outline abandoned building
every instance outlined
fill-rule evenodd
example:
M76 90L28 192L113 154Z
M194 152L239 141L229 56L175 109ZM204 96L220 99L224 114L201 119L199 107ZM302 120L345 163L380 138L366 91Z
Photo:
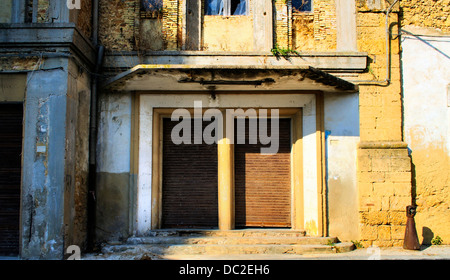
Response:
M416 224L420 242L427 243L439 235L447 244L450 240L449 160L450 156L450 42L449 3L445 0L277 0L73 0L0 0L0 255L17 255L24 259L65 259L69 245L77 245L84 252L102 244L124 244L144 242L146 237L190 231L207 233L219 237L234 233L264 236L306 236L321 242L326 238L349 245L341 250L351 250L355 241L364 246L403 246L407 205L417 206ZM181 121L170 118L177 109L184 109L192 115L194 127L199 117L202 131L213 120L202 115L209 110L225 114L229 110L255 111L258 120L272 118L264 112L278 112L278 153L268 154L260 153L263 143L250 144L249 134L245 134L245 144L236 144L230 130L215 131L217 142L172 143L173 128ZM234 118L214 118L224 126L237 123ZM195 104L201 104L200 117L195 115Z

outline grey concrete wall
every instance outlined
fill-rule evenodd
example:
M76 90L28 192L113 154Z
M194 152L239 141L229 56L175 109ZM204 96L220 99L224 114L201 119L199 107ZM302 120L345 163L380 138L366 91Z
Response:
M29 72L25 108L23 159L22 204L21 254L23 258L61 259L64 247L64 205L63 201L65 180L64 175L65 160L67 97L67 61L54 61L65 68L46 71Z
M12 18L12 10L13 0L3 0L1 1L0 16L0 23L10 23Z
M89 116L89 103L90 93L88 76L79 72L79 68L67 58L46 59L40 70L29 73L25 103L22 186L21 225L21 257L25 259L63 259L65 248L71 245L83 246L86 237L81 233L86 225L82 225L85 216L83 202L87 186L87 158L88 146L86 142L88 138Z
M130 183L131 178L130 176L131 132L131 107L132 101L131 93L117 93L105 92L101 94L99 106L100 111L98 129L97 152L97 177L96 194L97 200L96 223L96 241L120 240L129 236L130 215L130 211L133 211L133 205L130 204L133 187Z

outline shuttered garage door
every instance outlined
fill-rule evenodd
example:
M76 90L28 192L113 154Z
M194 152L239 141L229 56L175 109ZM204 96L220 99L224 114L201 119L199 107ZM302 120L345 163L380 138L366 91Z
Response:
M163 153L162 206L162 228L218 228L218 190L217 145L197 144L186 144L175 145L171 139L171 133L174 126L179 123L168 119L163 119ZM192 122L192 143L193 143L193 120ZM204 122L203 129L210 123Z
M22 114L23 109L22 104L0 104L0 255L17 255L19 248L19 215L20 203L21 163L22 129Z
M249 144L248 137L248 118L246 124L246 144L235 144L235 187L236 227L291 227L291 189L290 166L290 149L291 145L290 136L290 119L279 119L279 150L277 154L273 155L264 155L260 153L262 145L258 142L258 144ZM270 122L268 122L268 135L271 135L270 126Z

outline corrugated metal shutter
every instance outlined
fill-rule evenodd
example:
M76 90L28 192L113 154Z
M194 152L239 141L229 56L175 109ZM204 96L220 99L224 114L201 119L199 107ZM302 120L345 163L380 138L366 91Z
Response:
M249 144L248 137L248 118L246 124L246 144L235 144L235 191L236 227L291 227L291 187L290 164L290 151L291 147L290 134L291 130L290 119L279 119L279 150L277 154L273 155L264 155L260 153L262 146L258 139L258 144ZM268 135L271 135L270 122L268 122ZM235 133L237 123L235 121Z
M23 104L0 104L0 255L17 255L19 252L19 223L20 201L21 167L22 137L22 130L23 108Z
M217 145L197 144L186 144L175 145L171 139L171 133L172 129L178 122L167 119L163 119L163 162L162 202L162 228L218 228L218 190ZM203 128L207 126L210 122L203 122ZM192 143L193 143L193 120L192 122Z

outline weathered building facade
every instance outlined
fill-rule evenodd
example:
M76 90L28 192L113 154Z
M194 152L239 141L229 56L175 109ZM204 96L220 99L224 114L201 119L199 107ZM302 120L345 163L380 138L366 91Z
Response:
M448 241L448 144L448 67L448 5L442 1L399 1L321 0L307 1L205 0L105 0L55 1L4 0L0 14L0 125L6 132L0 138L0 155L15 159L0 166L2 206L0 230L5 241L0 244L2 251L26 258L62 259L69 245L77 245L84 250L93 244L108 241L121 242L132 236L145 236L159 228L191 228L229 230L241 228L282 228L305 231L309 236L336 236L341 240L358 240L365 246L401 246L404 238L407 205L417 205L418 232L424 234L420 241L429 242L430 231ZM267 155L258 152L268 145L250 143L251 131L246 131L244 145L236 143L231 124L237 128L241 114L247 114L249 124L278 118L277 153ZM173 130L181 121L170 118L181 111L182 120L192 118L187 129L194 137L174 145ZM214 141L196 140L198 123L204 137L211 121L223 129L214 131ZM426 38L417 37L413 26L441 28ZM417 49L440 62L438 67L418 60ZM423 85L437 86L433 96L423 97ZM434 18L428 23L420 20L422 7ZM417 111L431 110L427 116L419 117ZM441 74L422 77L433 70ZM416 62L426 65L418 70Z

